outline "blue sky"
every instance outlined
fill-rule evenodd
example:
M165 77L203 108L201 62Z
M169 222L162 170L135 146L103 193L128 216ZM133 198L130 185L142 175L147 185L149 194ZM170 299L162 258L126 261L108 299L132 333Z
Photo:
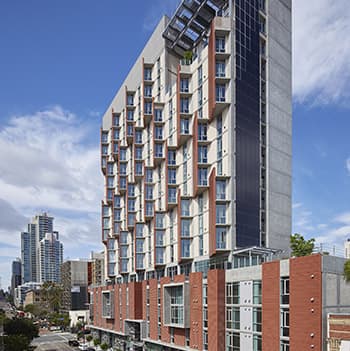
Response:
M129 70L163 13L172 14L179 0L137 0L132 2L79 0L30 1L6 0L0 4L0 250L0 272L3 287L9 284L10 261L20 254L19 232L24 229L28 219L40 210L46 210L56 218L56 227L60 232L65 248L65 257L87 257L91 250L101 249L99 207L102 196L103 180L99 170L99 129L101 116ZM349 110L350 64L350 42L343 33L350 33L350 3L346 0L294 0L293 39L293 99L294 103L293 140L293 229L330 247L337 244L337 252L341 251L343 242L350 234L350 208L349 197L350 151L348 137L350 126Z

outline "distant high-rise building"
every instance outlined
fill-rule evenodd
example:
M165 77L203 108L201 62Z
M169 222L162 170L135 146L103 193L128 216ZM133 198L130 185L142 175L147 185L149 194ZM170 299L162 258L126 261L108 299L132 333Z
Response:
M46 233L44 238L40 241L39 246L39 282L60 282L60 278L61 274L60 271L61 265L63 261L63 246L59 239L58 232L53 232L51 233Z
M69 260L64 262L61 266L61 281L63 288L62 309L66 311L73 310L79 310L88 309L88 290L89 262L85 260Z
M18 257L16 260L12 262L12 268L11 287L11 293L13 297L14 295L14 289L18 287L22 282L21 261Z
M97 253L92 251L91 256L91 273L92 277L91 282L94 285L99 285L104 284L105 280L105 265L104 252L101 252Z
M350 237L344 244L345 254L345 258L350 259Z
M24 283L29 281L36 282L40 282L39 261L39 242L44 238L46 233L50 233L53 232L53 222L54 218L48 215L44 212L41 214L36 215L28 225L27 231L21 233L21 247L22 269L22 280Z

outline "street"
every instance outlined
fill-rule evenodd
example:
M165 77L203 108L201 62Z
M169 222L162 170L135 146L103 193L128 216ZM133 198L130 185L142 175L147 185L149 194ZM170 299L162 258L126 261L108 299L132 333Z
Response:
M48 332L48 333L40 336L40 337L33 340L32 343L33 346L37 346L36 351L68 351L77 350L77 348L71 347L68 344L68 340L75 339L75 338L72 334L68 333L54 333Z

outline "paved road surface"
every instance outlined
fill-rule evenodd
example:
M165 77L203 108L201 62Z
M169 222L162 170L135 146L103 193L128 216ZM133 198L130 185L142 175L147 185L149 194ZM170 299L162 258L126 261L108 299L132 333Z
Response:
M32 345L38 347L34 350L37 351L66 351L77 350L77 348L71 347L68 344L68 340L76 338L71 334L69 333L47 333L49 334L41 335L40 337L33 340Z

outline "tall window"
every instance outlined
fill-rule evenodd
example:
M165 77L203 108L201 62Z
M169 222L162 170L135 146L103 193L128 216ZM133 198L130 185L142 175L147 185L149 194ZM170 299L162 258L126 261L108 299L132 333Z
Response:
M289 337L289 309L287 308L282 308L280 314L281 332L281 336L284 337Z
M219 102L225 102L226 100L225 96L226 94L226 89L225 84L216 84L216 101Z
M181 216L190 216L190 200L188 199L182 199L181 202Z
M216 199L219 200L225 200L226 198L226 181L224 180L217 180L216 183Z
M181 92L188 92L189 90L189 79L187 78L181 78L180 83L180 88Z
M170 168L169 170L168 168L168 184L176 184L176 169L174 169Z
M203 124L202 123L198 124L198 139L201 141L206 141L207 139L207 124Z
M203 236L204 232L203 228L204 226L203 213L203 196L201 193L198 197L198 205L199 209L198 216L199 216L198 220L199 238L199 255L203 255Z
M216 77L225 77L226 73L225 72L225 61L217 60L216 63Z
M262 283L259 279L259 281L254 281L253 284L253 304L261 304L262 302Z
M171 324L178 324L182 325L184 322L184 306L183 293L183 289L182 285L177 287L172 287L170 290L170 316Z
M226 224L226 205L224 204L217 204L216 207L216 223L219 224Z
M183 113L189 113L189 98L181 98L180 101L180 112Z
M216 52L225 52L225 37L223 36L217 36L215 41L216 45Z
M198 159L199 163L208 163L208 146L206 145L200 145L198 148Z
M257 307L253 308L253 331L257 332L261 332L262 330L262 311L261 307Z
M281 294L281 304L284 305L288 305L289 303L289 277L282 277L280 282Z
M226 249L226 241L227 231L225 227L224 228L220 227L217 227L216 230L216 248L219 249Z
M198 185L201 186L207 186L208 184L208 169L206 168L198 168Z

